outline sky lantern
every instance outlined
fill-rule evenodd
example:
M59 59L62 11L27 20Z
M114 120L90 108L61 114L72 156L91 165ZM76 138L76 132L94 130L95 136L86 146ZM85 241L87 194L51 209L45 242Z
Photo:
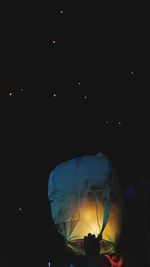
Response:
M122 194L120 185L113 167L108 157L99 152L98 154L78 157L62 163L58 165L55 169L51 171L48 182L48 196L50 203L51 212L53 221L59 233L64 237L65 243L67 248L79 255L84 255L83 239L88 233L95 234L95 236L99 238L100 246L100 253L115 253L117 244L120 238L122 226Z

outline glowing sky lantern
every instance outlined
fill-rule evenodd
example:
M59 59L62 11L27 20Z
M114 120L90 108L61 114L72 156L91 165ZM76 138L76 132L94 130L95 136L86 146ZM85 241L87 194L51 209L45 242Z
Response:
M58 231L64 238L67 247L77 254L81 255L85 254L83 246L83 237L89 233L93 234L100 239L100 253L111 253L115 252L115 249L120 237L122 224L122 195L120 185L110 161L105 155L99 153L96 155L83 156L62 163L55 168L50 174L48 184L48 196L50 203L53 221Z

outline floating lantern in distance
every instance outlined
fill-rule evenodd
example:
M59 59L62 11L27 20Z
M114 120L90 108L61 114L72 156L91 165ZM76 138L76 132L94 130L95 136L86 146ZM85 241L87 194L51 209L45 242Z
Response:
M50 174L48 184L48 193L53 221L58 231L64 238L67 248L79 255L84 255L85 253L83 245L83 239L88 233L95 234L95 236L99 238L100 246L100 253L114 253L121 234L122 222L122 195L120 185L110 161L105 155L99 153L96 155L82 156L62 163L55 168Z

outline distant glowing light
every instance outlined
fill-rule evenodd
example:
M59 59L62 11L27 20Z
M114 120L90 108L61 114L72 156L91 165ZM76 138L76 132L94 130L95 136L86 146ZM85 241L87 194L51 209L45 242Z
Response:
M19 89L22 91L23 91L23 88Z
M57 96L55 92L53 95L53 97L56 97Z
M85 94L84 99L87 99L87 96Z
M48 267L51 267L49 266L51 265L49 261L48 263Z
M55 40L52 41L54 45L56 42Z
M81 85L81 82L78 82L78 85Z
M19 211L22 211L22 208L19 208Z
M10 96L12 96L12 93L9 93Z
M120 121L117 123L120 125L123 123Z
M106 125L107 124L110 122L106 121Z
M133 76L133 71L131 73Z
M63 14L63 10L61 10L60 13Z

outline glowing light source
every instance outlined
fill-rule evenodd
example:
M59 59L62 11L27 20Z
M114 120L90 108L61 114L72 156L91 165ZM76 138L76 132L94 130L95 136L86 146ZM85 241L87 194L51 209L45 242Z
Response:
M133 76L133 71L131 73Z
M117 123L120 125L123 123L120 121Z
M84 99L87 99L87 96L85 94Z
M21 209L23 208L19 208L19 211L23 210Z
M12 96L12 93L10 91L9 95Z
M55 40L52 41L54 45L56 42Z
M53 97L56 97L57 96L55 92L53 95Z
M51 265L49 261L48 263L48 267L51 267L49 266Z
M63 10L61 10L60 13L63 14Z

